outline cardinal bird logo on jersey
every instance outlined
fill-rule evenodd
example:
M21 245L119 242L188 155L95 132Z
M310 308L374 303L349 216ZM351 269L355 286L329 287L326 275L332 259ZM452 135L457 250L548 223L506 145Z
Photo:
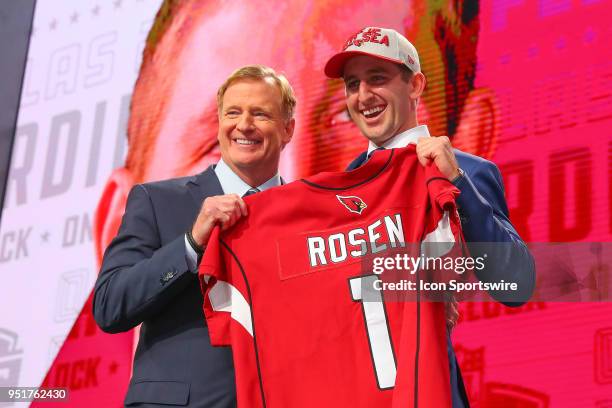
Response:
M336 195L341 204L343 204L349 211L354 213L361 214L367 205L362 199L356 196L344 196Z

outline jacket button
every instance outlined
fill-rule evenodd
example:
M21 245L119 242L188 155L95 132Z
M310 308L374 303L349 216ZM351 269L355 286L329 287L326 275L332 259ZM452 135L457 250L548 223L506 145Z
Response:
M161 275L160 282L163 286L164 285L168 282L175 276L176 276L177 272L176 270L172 270L165 273Z

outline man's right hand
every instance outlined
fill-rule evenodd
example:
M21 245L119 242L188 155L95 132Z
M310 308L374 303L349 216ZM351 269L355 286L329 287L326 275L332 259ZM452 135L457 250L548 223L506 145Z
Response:
M236 194L227 194L229 195L212 196L205 199L195 222L192 228L192 235L197 244L201 247L207 245L209 239L212 231L215 225L220 224L222 230L226 230L232 226L242 217L247 215L247 207L243 199Z

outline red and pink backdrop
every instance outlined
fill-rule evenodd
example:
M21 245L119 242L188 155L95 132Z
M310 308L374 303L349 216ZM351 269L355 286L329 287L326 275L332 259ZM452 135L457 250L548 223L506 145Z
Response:
M407 1L371 2L333 1L293 1L276 8L265 2L170 1L58 2L38 0L1 227L0 270L10 284L0 288L3 313L0 330L0 385L70 387L70 405L120 406L129 380L134 334L106 335L97 328L91 314L90 298L101 252L118 226L110 214L109 188L126 190L135 183L195 173L217 160L215 90L233 69L249 63L263 63L286 73L298 96L296 135L282 156L281 173L288 181L324 170L340 170L367 145L345 113L342 83L325 79L321 71L327 57L352 34L367 25L387 26L404 33L418 47L429 86L420 104L420 119L435 135L449 134L457 147L493 160L503 172L511 218L526 242L594 242L590 256L565 254L556 267L575 270L580 280L584 270L607 274L609 266L597 261L612 236L612 54L607 43L612 31L607 22L612 3L604 0ZM452 335L472 405L478 407L612 407L612 304L581 297L579 303L535 302L513 309L494 303L462 303L461 319Z

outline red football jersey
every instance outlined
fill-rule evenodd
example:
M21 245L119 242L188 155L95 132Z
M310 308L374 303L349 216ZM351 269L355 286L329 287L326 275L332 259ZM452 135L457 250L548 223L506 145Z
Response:
M451 407L450 383L444 303L418 301L399 302L384 302L380 291L375 299L366 299L361 290L379 278L375 274L363 272L364 260L390 249L396 250L406 244L433 241L458 242L460 238L459 222L455 206L456 188L442 176L434 165L424 167L416 160L415 146L378 152L367 164L351 172L321 174L248 197L249 215L223 234L215 228L199 269L204 298L204 308L212 344L232 346L236 377L238 404L244 407Z

